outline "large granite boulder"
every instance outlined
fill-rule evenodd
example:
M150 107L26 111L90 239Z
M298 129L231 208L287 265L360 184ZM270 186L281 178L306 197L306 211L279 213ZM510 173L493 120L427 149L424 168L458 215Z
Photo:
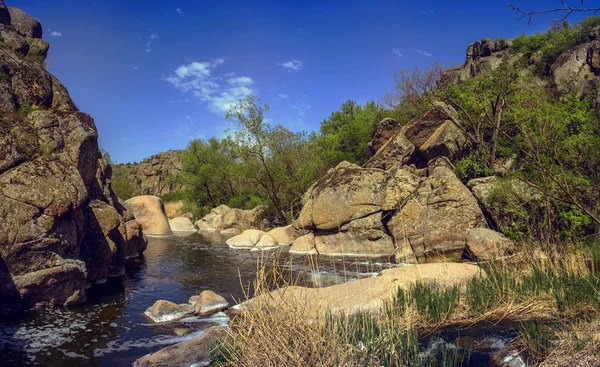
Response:
M245 210L236 208L231 208L223 204L215 208L213 208L209 214L202 218L203 224L201 224L203 227L214 228L220 231L226 230L234 228L241 230L256 228L260 228L263 215L267 206L261 205L249 210Z
M125 201L125 205L133 214L136 220L141 224L144 235L172 235L172 231L165 213L163 202L159 197L150 195L144 195L142 196L138 196Z
M347 162L343 162L331 170L313 187L310 199L303 208L295 224L295 228L329 231L339 230L345 224L353 220L362 218L380 211L385 192L388 176L384 170L364 168Z
M0 157L0 276L2 281L0 302L30 305L55 304L72 304L85 301L85 289L90 284L103 282L109 277L118 277L125 273L125 258L133 252L130 247L142 252L146 245L145 238L128 234L126 222L132 221L111 188L112 169L102 158L98 146L98 133L93 120L89 115L79 112L64 86L46 70L43 64L48 48L47 43L41 39L41 26L37 20L18 9L4 6L4 2L0 2L0 32L5 41L0 44Z
M374 155L365 165L366 168L377 168L387 170L398 165L403 165L410 161L415 151L415 147L411 141L407 139L403 131L400 131L393 137L380 147Z
M387 225L395 241L397 249L396 258L397 262L408 262L457 261L461 259L469 230L480 227L486 227L485 218L476 200L471 193L454 174L449 163L441 158L429 163L427 178L423 180L413 195L392 217Z
M177 320L190 315L194 314L194 305L190 304L177 304L170 301L164 300L158 300L150 307L143 313L154 322L167 322Z
M212 350L218 341L224 339L227 335L228 331L228 327L220 326L213 326L201 335L164 348L156 352L144 356L135 361L134 367L161 367L166 366L177 367L200 366L209 366L212 360L211 356Z
M455 123L447 119L419 148L420 155L425 162L438 157L447 157L455 162L467 154L469 150L469 143L466 135Z

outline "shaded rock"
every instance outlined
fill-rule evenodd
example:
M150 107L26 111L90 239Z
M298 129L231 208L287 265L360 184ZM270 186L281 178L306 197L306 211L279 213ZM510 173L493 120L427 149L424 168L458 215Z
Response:
M172 302L164 300L158 300L150 307L143 313L154 322L164 322L176 320L193 314L194 310L194 306L189 304L176 304Z
M437 157L447 157L455 162L464 156L466 152L468 152L469 145L466 135L452 121L446 120L419 148L420 154L426 162Z
M86 270L85 265L82 261L74 260L64 260L62 265L28 273L20 276L15 276L11 279L20 295L20 301L28 305L68 305L80 303L86 300L85 286L86 282ZM3 297L8 294L3 292ZM4 299L5 302L10 300Z
M315 245L315 237L313 233L309 233L298 238L293 242L289 252L291 253L300 254L316 255L317 253Z
M400 131L401 127L401 123L391 118L385 118L380 122L379 122L376 128L373 138L368 146L372 154L374 154Z
M138 257L142 252L146 250L148 242L146 237L143 234L141 225L137 221L133 220L130 220L125 223L126 230L127 248L127 258Z
M517 207L535 208L543 205L543 195L523 182L516 179L512 179L502 180L495 176L473 179L468 182L467 186L472 192L486 216L491 227L502 231L511 227L514 221L513 214L513 207Z
M29 306L51 304L72 304L85 301L85 287L91 283L100 283L110 276L118 277L124 273L125 257L130 253L125 217L126 210L120 204L110 186L112 168L102 159L98 145L98 132L91 116L78 112L66 89L56 78L46 71L42 62L49 45L41 39L41 27L37 21L19 9L5 7L2 0L0 7L0 30L3 40L0 45L0 156L0 255L1 303L17 303ZM8 11L12 26L5 25ZM143 241L136 247L141 251L146 247Z
M469 255L475 260L484 261L491 260L509 255L516 251L514 243L498 232L485 228L476 228L471 230L470 230L467 236L466 249Z
M39 21L28 14L22 10L12 6L8 6L8 10L10 15L10 19L11 23L18 33L25 37L36 38L42 38L42 27Z
M427 140L449 119L449 115L452 116L457 117L457 113L452 107L440 102L436 102L434 107L431 108L419 118L410 122L402 130L407 139L416 147L418 148L424 145Z
M527 367L527 365L523 359L520 355L519 351L511 348L504 348L494 353L493 353L490 359L490 365L493 367Z
M233 307L236 311L257 307L277 307L279 302L298 302L306 312L336 312L351 314L362 311L371 311L380 310L384 303L400 287L406 289L418 281L443 287L461 284L476 276L484 276L485 274L478 266L469 264L446 263L438 264L424 264L398 267L382 271L378 276L321 288L307 288L295 286L285 287L260 296Z
M228 308L228 302L221 296L209 290L205 290L198 295L197 296L193 296L189 299L189 303L194 307L194 313L199 316L203 317L207 317L217 312L224 310Z
M194 227L194 225L189 218L185 217L177 217L169 220L169 225L172 231L197 231Z
M391 139L385 143L365 165L366 168L377 168L387 170L396 165L402 165L408 162L412 157L416 147L406 137L403 132L399 132Z
M138 196L125 201L125 204L129 210L133 213L136 220L141 224L144 235L172 235L172 232L164 210L163 202L158 196L145 195L143 196Z
M198 220L200 221L196 221L195 225L198 230L211 231L216 231L216 229L214 227L204 220Z
M218 326L214 326L199 336L164 348L156 352L142 357L133 364L138 367L152 367L167 366L178 367L199 366L207 366L212 362L211 353L212 349L218 340L222 340L228 333L228 327Z
M266 233L274 238L279 246L290 245L301 235L292 225L287 225L289 226L276 228Z
M10 25L10 14L5 4L4 0L0 0L0 24Z
M313 188L311 198L303 208L294 226L301 229L315 229L329 231L338 229L348 222L373 214L381 210L381 203L385 195L385 188L388 177L387 172L377 169L362 168L342 161L336 168L329 171Z
M428 176L419 186L413 198L409 199L403 207L395 213L387 225L395 240L397 249L396 256L396 262L406 262L459 261L465 248L467 234L471 228L485 227L485 220L476 200L471 193L460 181L446 164L438 159L430 162L428 169Z

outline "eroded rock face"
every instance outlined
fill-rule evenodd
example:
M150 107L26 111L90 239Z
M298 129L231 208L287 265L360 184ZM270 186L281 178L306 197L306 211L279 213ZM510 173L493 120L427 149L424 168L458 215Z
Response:
M181 155L182 151L178 150L169 150L144 159L141 163L131 163L118 165L125 173L128 181L135 183L139 186L141 195L162 195L174 191L182 190L182 186L169 180L169 176L176 176L182 171Z
M21 303L27 305L56 304L71 304L84 301L86 283L96 283L124 274L125 259L133 246L138 252L145 248L145 239L128 235L126 224L127 210L119 203L110 186L111 169L102 158L97 144L98 134L93 120L89 115L79 112L64 86L45 70L43 63L49 45L41 39L41 26L37 20L18 9L4 6L4 2L0 2L0 33L5 41L0 46L0 176L0 278L2 282L0 302Z
M385 118L378 124L372 140L369 144L369 148L374 155L377 151L397 134L400 130L402 126L399 122L391 118Z

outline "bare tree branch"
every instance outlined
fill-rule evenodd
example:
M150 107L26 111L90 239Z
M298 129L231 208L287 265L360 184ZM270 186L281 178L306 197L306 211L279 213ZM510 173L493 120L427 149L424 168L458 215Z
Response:
M561 0L562 7L544 10L528 11L523 10L512 3L507 3L511 8L519 14L516 20L520 20L524 18L528 18L527 24L530 25L533 16L551 13L563 13L563 17L557 21L562 21L567 19L570 15L576 12L592 12L596 13L600 11L600 7L574 7L569 5L566 0ZM585 0L581 0L582 6Z

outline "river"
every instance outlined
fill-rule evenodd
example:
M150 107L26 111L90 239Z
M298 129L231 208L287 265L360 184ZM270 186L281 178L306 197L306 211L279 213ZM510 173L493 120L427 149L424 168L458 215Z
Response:
M48 307L26 310L5 307L0 309L0 365L13 366L130 366L139 357L199 334L210 326L228 323L227 317L222 313L210 318L194 318L176 323L157 324L144 317L143 312L157 300L162 299L185 304L189 297L209 289L227 298L231 304L243 299L251 281L255 278L257 263L263 262L276 253L259 254L229 249L224 243L225 238L214 232L201 232L184 237L150 238L148 247L142 258L128 260L127 271L121 281L112 281L90 290L86 304L70 307ZM277 261L292 282L310 286L324 286L369 276L394 265L363 259L324 258L313 264L304 256L291 257L283 252ZM185 336L177 336L177 329L186 329L192 332Z

